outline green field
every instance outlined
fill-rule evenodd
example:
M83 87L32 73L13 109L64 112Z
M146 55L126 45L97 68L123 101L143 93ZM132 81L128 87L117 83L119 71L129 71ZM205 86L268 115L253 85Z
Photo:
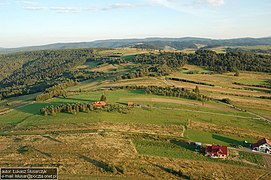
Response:
M73 93L66 98L60 97L44 102L36 102L16 109L6 115L2 115L0 123L3 129L23 130L29 128L65 124L88 123L94 123L103 121L117 123L157 124L158 125L175 125L186 126L188 121L196 121L204 123L210 123L219 126L226 126L229 128L253 129L259 133L266 132L270 132L271 128L264 122L257 119L252 115L245 112L235 111L222 104L210 101L203 104L189 104L194 102L193 101L179 98L167 97L146 94L140 90L116 90L112 91L104 91ZM136 103L144 106L133 108L126 114L115 112L102 112L98 110L88 113L80 113L76 115L65 113L61 113L54 116L43 117L39 112L40 108L51 105L57 105L69 103L84 102L93 102L98 100L102 93L106 95L109 103L115 103L126 106L127 102L132 99ZM185 136L189 139L206 143L212 143L231 144L228 142L222 141L215 138L208 132L190 129L185 132ZM232 136L233 141L238 141L248 140L245 138L240 138ZM147 101L153 98L159 101ZM251 142L257 140L252 138ZM164 99L168 102L163 102ZM133 99L135 97L140 99Z
M194 141L206 143L213 144L219 144L229 146L233 145L236 146L240 145L243 146L249 146L249 144L244 143L244 141L248 141L250 144L258 140L254 139L248 139L244 138L236 137L231 136L231 137L224 135L213 133L202 131L194 130L190 130L190 129L185 131L185 137Z

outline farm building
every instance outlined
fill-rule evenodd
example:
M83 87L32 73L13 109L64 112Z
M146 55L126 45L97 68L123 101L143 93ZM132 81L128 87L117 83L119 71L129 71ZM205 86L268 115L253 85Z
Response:
M262 139L257 142L258 143L252 144L252 150L253 150L266 153L271 154L271 141L265 138Z
M130 106L134 106L134 102L128 102L127 105Z
M208 145L210 146L206 146L206 151L205 149L206 155L207 156L209 156L213 158L226 158L228 154L227 146L213 145Z
M106 102L102 101L96 101L94 104L96 108L102 108L106 106Z

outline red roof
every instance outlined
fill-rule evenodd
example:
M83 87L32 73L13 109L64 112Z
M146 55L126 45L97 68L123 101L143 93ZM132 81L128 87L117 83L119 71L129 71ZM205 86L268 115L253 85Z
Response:
M211 146L206 146L206 153L213 154L218 155L216 154L227 155L227 146L213 145Z
M106 102L102 101L97 101L94 103L96 107L102 107L106 106Z
M128 102L128 104L127 102L128 106L133 106L134 104L134 102Z
M252 145L252 149L255 149L253 148L258 147L264 144L267 144L271 146L271 141L265 138L264 138L260 140L256 143Z

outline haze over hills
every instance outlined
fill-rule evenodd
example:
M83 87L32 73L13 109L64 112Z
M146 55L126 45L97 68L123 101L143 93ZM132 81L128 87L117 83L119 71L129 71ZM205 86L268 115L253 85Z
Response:
M37 46L33 46L14 48L0 48L0 52L5 53L12 52L25 51L38 50L57 49L61 49L84 48L121 48L130 47L150 49L162 49L171 48L179 50L189 48L198 49L198 44L201 44L201 46L209 47L224 46L244 46L267 45L271 45L271 37L257 38L247 38L225 39L220 39L198 38L194 37L172 38L164 38L154 37L156 38L134 39L120 39L98 40L90 42L65 43L57 43L45 45Z

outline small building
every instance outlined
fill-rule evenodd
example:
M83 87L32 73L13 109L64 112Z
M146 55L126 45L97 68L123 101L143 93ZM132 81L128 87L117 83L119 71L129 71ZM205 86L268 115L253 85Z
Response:
M96 101L94 104L95 107L98 108L102 108L106 106L106 102L104 101Z
M201 142L195 142L195 147L197 148L201 148L202 144Z
M227 146L213 145L208 145L210 146L206 146L206 151L205 149L206 156L209 156L213 158L227 158L228 154L228 151Z
M134 106L135 105L134 102L128 102L127 105L130 106Z
M271 141L265 138L264 138L260 140L256 143L254 145L253 143L251 147L252 149L253 150L265 153L271 154Z

